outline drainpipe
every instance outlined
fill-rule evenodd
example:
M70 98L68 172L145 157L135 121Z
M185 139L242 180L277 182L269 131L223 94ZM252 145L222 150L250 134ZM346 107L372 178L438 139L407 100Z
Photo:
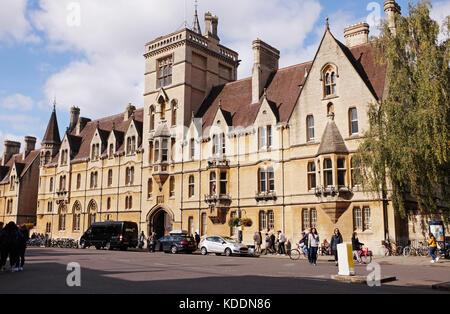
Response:
M87 172L88 168L88 159L86 159L85 162L86 162L85 177L85 181L84 198L84 207L83 224L83 234L86 231L85 226L86 207L87 189L87 181L88 173Z

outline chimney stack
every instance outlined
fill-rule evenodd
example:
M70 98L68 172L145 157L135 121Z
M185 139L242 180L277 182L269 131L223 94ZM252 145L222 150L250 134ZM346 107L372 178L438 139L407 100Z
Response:
M25 159L28 154L35 149L35 145L37 140L36 137L29 136L25 136L24 156L23 159Z
M344 32L344 36L346 40L346 44L348 48L362 44L368 43L369 28L369 24L363 22L358 24L345 28Z
M395 0L387 0L385 1L384 2L384 10L386 14L387 18L388 25L392 33L395 37L396 33L396 17L401 14L401 7L397 4Z
M4 166L14 154L18 154L20 152L20 148L21 144L22 143L13 141L5 140L4 143L4 151L2 161L2 166Z
M216 16L211 16L213 15L209 12L208 12L206 13L205 14L205 36L208 37L213 37L217 39L219 39L218 36L218 17Z
M126 121L130 119L133 114L136 110L136 107L134 106L130 103L129 103L126 109L124 117L124 121Z
M71 131L75 129L77 123L80 116L80 109L77 107L73 106L70 111L71 113L71 115L69 129Z
M272 73L278 70L279 66L279 62L280 54L279 50L278 50L264 42L259 39L253 41L254 63L252 74L252 103L258 103L268 79Z

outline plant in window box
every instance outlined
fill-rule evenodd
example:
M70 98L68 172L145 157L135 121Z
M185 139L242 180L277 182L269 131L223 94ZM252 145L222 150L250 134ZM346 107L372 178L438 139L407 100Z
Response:
M236 217L232 218L229 221L229 226L232 227L238 227L240 224L240 219Z
M246 227L251 227L252 225L252 220L249 218L245 218L241 219L241 224Z

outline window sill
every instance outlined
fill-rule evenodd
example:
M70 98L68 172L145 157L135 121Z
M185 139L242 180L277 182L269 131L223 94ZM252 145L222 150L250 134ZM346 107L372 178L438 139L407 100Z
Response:
M322 98L322 101L327 101L332 99L339 98L339 96L338 96L334 94L335 95L331 95L325 96L326 97Z

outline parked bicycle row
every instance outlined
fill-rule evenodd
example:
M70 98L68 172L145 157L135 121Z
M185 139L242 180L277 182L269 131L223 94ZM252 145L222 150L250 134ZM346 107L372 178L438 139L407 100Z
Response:
M431 256L430 244L430 240L434 239L436 251L435 253L437 257L450 258L450 243L440 245L436 240L432 234L429 235L429 240L418 240L398 241L394 243L387 241L383 242L385 256L418 256L427 257Z

